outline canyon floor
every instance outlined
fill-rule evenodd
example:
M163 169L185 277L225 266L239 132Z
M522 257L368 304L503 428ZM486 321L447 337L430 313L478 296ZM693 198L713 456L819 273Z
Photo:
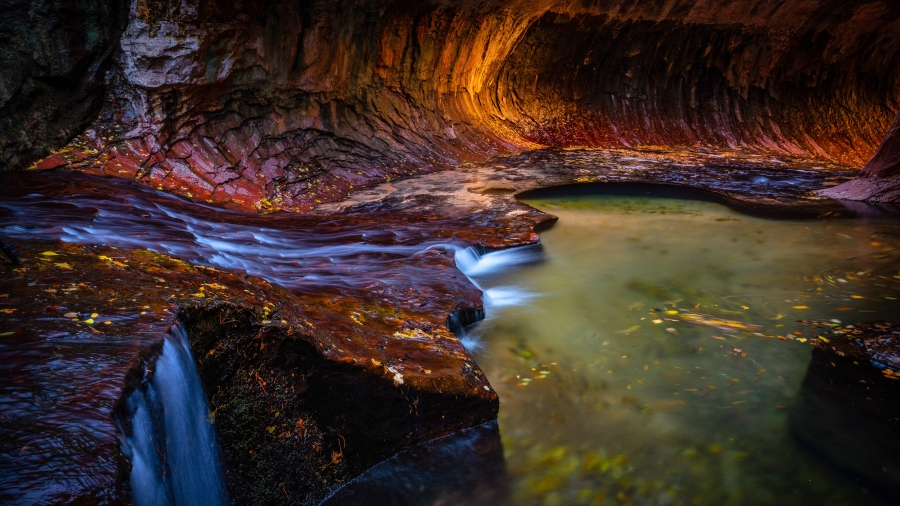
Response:
M537 188L575 184L656 183L701 189L710 198L752 214L827 218L897 212L890 206L828 200L814 193L852 178L851 168L802 160L706 151L560 149L532 151L385 183L355 192L343 201L321 205L309 214L280 213L257 215L229 211L144 188L130 182L65 171L36 171L3 175L2 230L18 250L18 264L4 261L3 313L3 499L12 503L111 504L129 500L129 462L118 450L118 434L129 430L123 401L141 385L167 328L183 324L215 417L231 497L246 503L317 502L384 458L428 440L494 420L498 409L497 394L452 329L476 322L485 311L480 291L454 263L454 254L466 248L488 251L538 243L538 231L556 218L517 201L515 196Z

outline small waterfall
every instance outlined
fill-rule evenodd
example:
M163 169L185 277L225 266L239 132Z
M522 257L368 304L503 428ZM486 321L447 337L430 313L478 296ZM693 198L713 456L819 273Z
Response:
M474 247L456 249L454 257L458 268L477 286L484 292L484 303L486 312L493 308L525 304L536 295L515 286L496 286L484 288L482 284L493 276L504 274L513 268L540 262L542 258L542 251L540 245L534 245L495 251L486 251L482 248Z
M477 287L483 291L484 310L457 311L448 316L447 328L456 335L465 347L471 351L481 347L478 337L467 332L466 328L490 315L491 310L501 307L525 304L536 295L514 286L497 286L485 288L482 283L489 282L491 277L503 274L514 268L543 261L541 245L526 246L497 251L488 251L480 247L472 247L462 248L450 245L440 246L453 251L457 268Z
M167 335L161 352L154 365L155 370L146 372L141 386L126 399L126 416L130 416L130 431L122 428L121 452L131 463L130 485L134 504L138 506L208 506L225 505L228 501L215 436L200 379L191 355L186 333L180 325L175 325ZM127 424L120 420L120 428Z

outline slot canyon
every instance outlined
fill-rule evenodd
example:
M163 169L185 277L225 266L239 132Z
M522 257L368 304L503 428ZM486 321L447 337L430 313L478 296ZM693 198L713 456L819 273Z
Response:
M900 303L900 3L880 0L0 0L0 392L0 503L13 505L432 504L894 504L900 496Z

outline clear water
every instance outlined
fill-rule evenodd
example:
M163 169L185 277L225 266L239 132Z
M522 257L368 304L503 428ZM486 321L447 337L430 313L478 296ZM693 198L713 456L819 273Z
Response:
M827 324L900 317L900 246L898 221L869 219L769 220L744 215L717 203L661 197L648 190L621 194L543 197L526 202L561 218L553 228L541 234L543 252L539 263L500 272L488 270L472 276L485 290L517 288L522 304L498 304L470 336L481 343L475 356L501 397L500 427L514 504L881 504L876 496L798 447L788 433L790 415L812 354L809 339L826 332ZM818 327L798 320L822 322Z

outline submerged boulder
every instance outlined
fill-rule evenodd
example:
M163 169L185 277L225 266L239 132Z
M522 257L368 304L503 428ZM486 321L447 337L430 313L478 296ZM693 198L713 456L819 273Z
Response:
M839 470L857 478L873 492L892 500L900 495L900 366L900 325L890 322L876 322L838 328L828 340L818 339L797 403L790 414L791 433L796 441Z

